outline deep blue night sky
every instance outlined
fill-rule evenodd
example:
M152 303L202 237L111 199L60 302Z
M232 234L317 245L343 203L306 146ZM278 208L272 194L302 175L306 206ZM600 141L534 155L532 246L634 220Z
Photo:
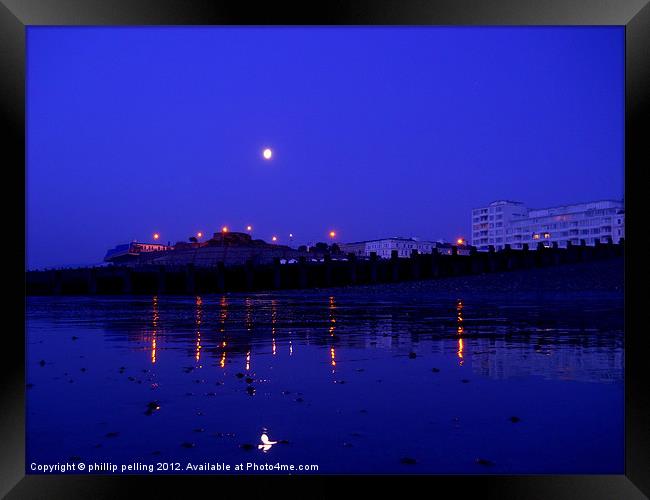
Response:
M531 208L623 196L624 146L624 28L96 28L28 27L27 218L28 268L99 263L108 247L131 240L148 241L156 230L164 242L185 239L200 229L209 234L226 224L234 231L252 223L254 236L268 240L275 233L283 243L293 231L296 243L324 240L329 229L338 230L340 242L396 235L448 240L470 232L470 209L500 198L525 201ZM268 163L260 155L266 145L274 149L274 158Z

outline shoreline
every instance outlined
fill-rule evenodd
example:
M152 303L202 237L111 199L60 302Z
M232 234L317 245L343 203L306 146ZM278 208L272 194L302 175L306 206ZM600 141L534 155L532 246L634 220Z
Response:
M574 297L579 294L581 298L603 298L622 299L624 295L624 262L622 257L608 260L563 265L555 267L526 269L512 271L389 283L355 285L321 288L256 291L240 291L199 294L204 298L226 296L284 297L295 296L308 297L334 293L347 296L361 295L370 300L375 296L407 295L411 298L433 296L444 298L461 294L465 297L503 296L525 298L543 297L550 298ZM150 294L125 295L35 296L28 296L28 301L55 298L63 300L92 298L99 300L116 299L121 301L153 296ZM178 294L160 295L169 299L187 300L189 296Z

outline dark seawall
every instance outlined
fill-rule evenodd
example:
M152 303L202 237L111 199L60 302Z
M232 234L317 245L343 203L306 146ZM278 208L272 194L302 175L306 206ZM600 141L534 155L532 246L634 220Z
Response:
M48 295L185 294L189 295L226 292L318 288L454 278L560 266L622 258L624 254L624 242L604 244L547 248L540 244L536 250L514 250L507 248L501 251L480 252L470 249L469 255L459 255L454 247L451 255L414 253L408 258L400 258L394 253L391 259L379 259L373 254L368 260L349 255L343 261L327 255L322 262L311 262L302 257L298 262L282 264L279 258L272 264L254 264L250 262L236 266L226 266L222 263L207 268L190 264L183 266L100 267L26 272L26 290L28 295ZM565 277L570 284L570 273Z

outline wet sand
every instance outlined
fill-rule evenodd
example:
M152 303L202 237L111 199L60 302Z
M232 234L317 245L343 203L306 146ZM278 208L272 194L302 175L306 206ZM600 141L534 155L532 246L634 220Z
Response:
M206 473L185 469L188 462L318 464L320 473L621 473L623 469L623 333L622 264L620 260L517 272L390 285L291 292L175 297L28 298L27 462L180 463L182 470L165 470L158 473Z

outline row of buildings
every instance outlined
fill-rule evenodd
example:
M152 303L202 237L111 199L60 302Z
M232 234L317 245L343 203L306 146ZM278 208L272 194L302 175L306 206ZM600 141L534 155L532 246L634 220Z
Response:
M107 251L104 261L112 264L131 265L183 265L191 263L198 266L213 266L221 262L227 265L236 265L243 264L250 260L256 263L271 263L275 257L284 260L297 259L302 256L311 259L323 258L324 252L312 247L307 250L291 248L283 245L266 243L261 240L253 240L245 233L215 233L213 237L204 242L179 242L174 245L167 245L135 242L119 245ZM399 257L409 257L415 249L419 253L431 253L435 250L439 253L452 254L452 245L448 243L424 241L414 238L395 237L376 240L338 245L341 253L345 256L352 253L360 257L369 257L373 251L380 258L391 258L392 252L396 250ZM461 246L458 251L460 254L469 253L469 248Z
M509 244L512 249L521 249L525 243L532 249L540 242L549 247L554 241L564 248L569 241L576 246L584 239L588 245L594 245L596 241L604 243L610 240L616 242L625 237L625 211L623 201L613 200L603 200L584 203L537 209L527 208L522 202L503 200L491 202L488 206L473 209L471 222L472 234L471 243L480 251L485 251L492 245L497 250L503 249L505 244Z
M578 246L583 239L589 246L598 242L618 242L625 237L625 213L623 201L608 200L538 209L527 208L522 202L499 200L491 203L487 206L473 209L471 221L471 245L482 251L487 251L491 246L500 251L507 244L514 249L521 249L525 243L533 250L540 242L547 247L555 243L564 248L568 242ZM205 242L191 241L167 245L134 242L118 246L108 251L104 260L111 263L122 264L182 265L190 263L209 267L223 261L227 265L244 263L250 260L259 263L272 262L274 258L288 259L323 257L314 249L294 249L287 246L267 243L262 240L253 240L248 234L220 232ZM452 254L454 245L441 241L420 240L414 237L391 237L386 238L339 244L340 252L345 255L352 254L361 257L369 257L373 252L380 258L390 259L394 251L399 257L408 257L415 251L420 254L440 253ZM457 250L460 255L469 253L470 249L462 238L458 243Z
M471 245L476 247L478 251L488 251L491 245L497 250L502 250L507 243L514 249L522 249L524 244L534 250L541 241L546 246L550 246L555 242L561 247L566 247L568 242L578 246L584 239L587 245L594 245L596 241L603 243L610 241L618 242L625 237L625 211L623 201L607 200L537 209L531 209L525 206L523 202L503 200L491 202L488 206L473 209L471 217ZM368 256L375 251L380 258L390 258L392 251L397 251L399 257L409 257L414 249L419 253L431 253L435 250L439 253L452 254L451 244L440 241L427 241L416 238L394 237L343 244L339 245L343 253L353 253L358 256ZM458 252L462 254L470 251L463 241L458 247Z

